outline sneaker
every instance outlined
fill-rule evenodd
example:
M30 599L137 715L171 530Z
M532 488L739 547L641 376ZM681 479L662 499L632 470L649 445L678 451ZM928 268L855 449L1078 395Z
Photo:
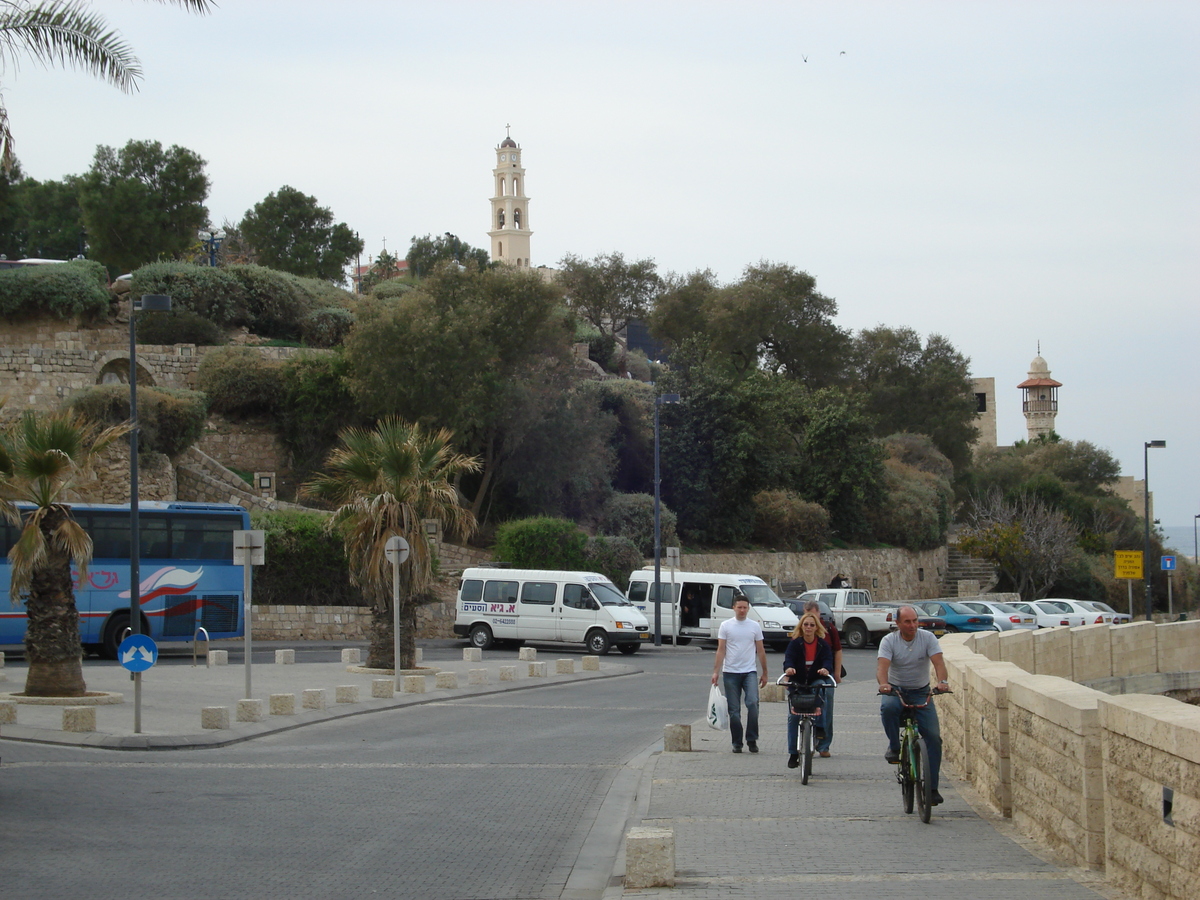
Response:
M945 801L939 791L935 790L931 792L931 801L930 799L931 806L934 806L942 804Z
M890 764L895 765L899 763L899 751L889 747L885 751L885 760Z
M750 753L755 754L759 752L759 749L757 743L753 741L749 741L747 744Z
M825 758L831 758L831 752L827 750L824 750L819 752L820 757Z
M742 753L742 744L734 744L732 747L732 753Z
M798 753L790 753L787 763L787 767L793 769L799 767L799 757Z

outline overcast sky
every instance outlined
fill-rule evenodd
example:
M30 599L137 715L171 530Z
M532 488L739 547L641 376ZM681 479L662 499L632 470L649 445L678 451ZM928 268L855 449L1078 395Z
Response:
M360 233L371 256L384 245L403 254L412 236L447 231L486 249L495 151L508 123L523 152L533 264L553 265L566 254L652 257L664 273L710 268L725 282L758 260L785 262L808 271L839 305L838 324L852 331L882 324L944 334L972 361L973 374L997 378L1000 442L1026 437L1018 389L1039 346L1061 388L1057 431L1110 449L1130 476L1142 477L1144 440L1168 441L1150 455L1150 485L1164 526L1190 526L1200 509L1199 402L1200 169L1200 4L1193 2L964 2L484 2L226 0L208 17L137 0L100 0L94 4L134 47L146 72L140 91L128 96L83 74L23 65L0 75L21 166L39 181L87 171L98 144L120 147L131 139L183 145L207 160L212 222L238 221L251 206L285 184L312 195Z

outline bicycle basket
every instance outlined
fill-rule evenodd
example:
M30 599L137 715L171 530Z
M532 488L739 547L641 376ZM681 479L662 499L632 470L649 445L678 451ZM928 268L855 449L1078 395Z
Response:
M789 692L789 704L792 713L797 715L812 714L820 706L818 694L811 689L803 688L793 689Z

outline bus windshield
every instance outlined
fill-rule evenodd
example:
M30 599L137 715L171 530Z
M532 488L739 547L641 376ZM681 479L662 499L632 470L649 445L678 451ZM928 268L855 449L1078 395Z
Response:
M597 600L604 606L627 606L631 605L624 595L611 583L593 582L587 585Z

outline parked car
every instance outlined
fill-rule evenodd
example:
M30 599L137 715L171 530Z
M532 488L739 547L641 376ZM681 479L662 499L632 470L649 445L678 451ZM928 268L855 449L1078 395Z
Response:
M1128 614L1124 613L1120 613L1107 604L1099 601L1078 601L1088 607L1112 616L1112 624L1124 624L1132 621L1132 617Z
M920 612L944 619L946 633L994 631L993 618L990 614L983 614L957 601L931 600L933 601L916 601L911 604Z
M1037 630L1038 626L1036 618L1030 613L1024 612L1008 604L988 601L961 601L964 605L979 612L992 615L994 624L997 630L1004 631L1019 629Z
M947 632L945 619L939 617L926 615L918 608L918 628L930 631L937 637L942 636ZM884 606L888 606L895 609L904 604L894 603L878 603L875 605Z
M1086 602L1067 599L1051 598L1046 598L1040 603L1049 603L1069 614L1080 616L1082 620L1078 622L1072 621L1072 625L1081 624L1112 624L1114 614L1111 610L1106 613L1091 606Z
M1081 614L1070 614L1055 606L1044 601L1026 602L1022 601L1010 604L1015 608L1035 616L1039 628L1078 625L1083 624Z

